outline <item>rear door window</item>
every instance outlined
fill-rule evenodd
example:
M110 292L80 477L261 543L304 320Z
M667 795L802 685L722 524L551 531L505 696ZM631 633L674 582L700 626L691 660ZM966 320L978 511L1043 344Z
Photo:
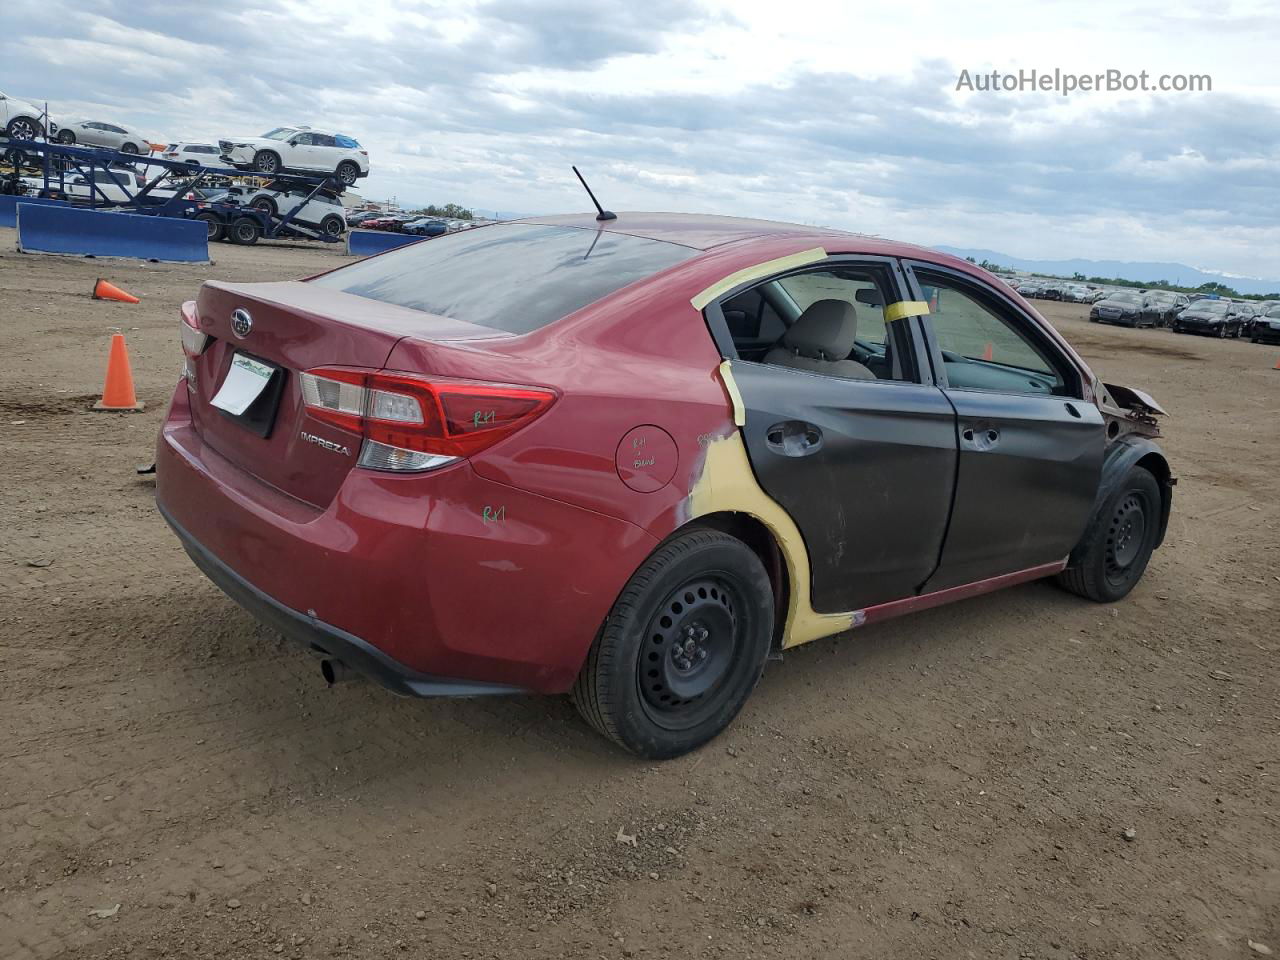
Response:
M533 331L580 309L623 287L685 261L700 251L680 245L608 232L531 224L496 224L424 241L344 267L309 282L340 291L517 334Z

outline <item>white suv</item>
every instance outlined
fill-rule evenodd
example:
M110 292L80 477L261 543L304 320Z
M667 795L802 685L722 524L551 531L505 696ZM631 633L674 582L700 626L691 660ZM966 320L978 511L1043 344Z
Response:
M232 186L225 191L210 195L208 199L215 201L232 201L241 205L255 207L275 218L281 218L293 214L289 225L309 228L333 238L342 236L347 228L345 209L337 195L326 189L321 189L294 214L295 209L312 191L269 182L264 187Z
M12 139L31 140L44 136L45 131L41 120L43 111L31 103L0 93L0 131Z
M290 172L309 173L314 172L333 175L348 187L369 173L368 153L352 137L302 126L276 128L259 137L219 139L221 159L240 169L249 169L268 175Z

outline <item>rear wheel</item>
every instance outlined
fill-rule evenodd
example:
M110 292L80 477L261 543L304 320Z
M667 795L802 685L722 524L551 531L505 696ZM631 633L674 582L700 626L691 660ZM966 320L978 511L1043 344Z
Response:
M1108 498L1085 532L1078 561L1058 575L1057 583L1069 591L1098 602L1114 602L1126 596L1142 577L1159 537L1162 503L1159 486L1154 476L1144 468L1135 466Z
M580 713L599 732L635 754L652 759L672 758L701 746L721 732L738 713L760 677L772 638L774 613L772 585L760 560L742 541L715 530L695 530L677 536L658 548L632 577L614 605L589 652L571 695Z
M132 142L125 142L121 148L121 152L132 154L141 154L142 152L138 145Z
M253 168L260 173L271 175L279 172L281 163L278 155L273 152L268 150L264 150L256 153L253 159Z
M24 140L33 140L42 134L42 130L37 121L27 117L17 117L10 121L6 129L8 135L11 139Z
M354 185L359 176L360 171L358 165L351 161L344 161L338 165L336 172L336 176L344 185L349 186Z
M77 141L74 132L69 129L63 129L58 133L57 138L58 142L68 145L72 145Z
M231 223L226 232L233 243L244 245L251 245L257 242L261 233L261 228L255 220L249 217L239 217Z
M341 236L345 229L342 219L336 215L331 215L325 216L320 225L320 230L325 236L336 238Z
M250 205L268 215L274 217L277 213L277 208L275 203L271 198L264 196L254 197L254 199Z

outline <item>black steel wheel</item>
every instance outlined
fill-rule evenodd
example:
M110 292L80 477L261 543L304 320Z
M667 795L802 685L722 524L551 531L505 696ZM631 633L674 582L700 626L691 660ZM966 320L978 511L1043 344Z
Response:
M336 175L339 181L346 186L351 186L355 184L359 176L360 171L358 165L351 161L344 161L337 166Z
M256 243L261 233L261 229L258 223L251 217L239 217L233 221L227 229L227 235L232 242L243 245L251 245Z
M201 221L205 223L207 228L207 239L211 242L220 240L223 236L224 228L220 218L217 214L210 211L203 211L194 215L193 219Z
M1110 494L1092 519L1080 543L1072 554L1070 565L1057 578L1059 584L1072 592L1099 602L1114 602L1126 596L1142 577L1160 537L1163 506L1159 485L1151 472L1135 465Z
M590 650L571 694L579 711L596 730L635 754L653 759L671 758L697 748L720 733L735 717L759 679L772 640L774 621L773 589L760 558L741 541L717 530L695 529L669 539L648 558L624 588Z
M271 175L279 172L281 163L279 156L275 153L268 150L264 150L255 154L253 161L253 168L261 173Z

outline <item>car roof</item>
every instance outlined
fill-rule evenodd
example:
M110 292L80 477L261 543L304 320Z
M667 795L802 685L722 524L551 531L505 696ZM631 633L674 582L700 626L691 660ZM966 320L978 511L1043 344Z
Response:
M525 218L514 222L531 224L570 227L615 233L678 244L704 251L732 243L747 246L768 241L791 239L841 252L926 259L936 263L958 266L968 271L973 265L944 253L914 245L839 229L764 220L711 215L659 212L622 212L612 221L597 221L594 214L587 213Z

